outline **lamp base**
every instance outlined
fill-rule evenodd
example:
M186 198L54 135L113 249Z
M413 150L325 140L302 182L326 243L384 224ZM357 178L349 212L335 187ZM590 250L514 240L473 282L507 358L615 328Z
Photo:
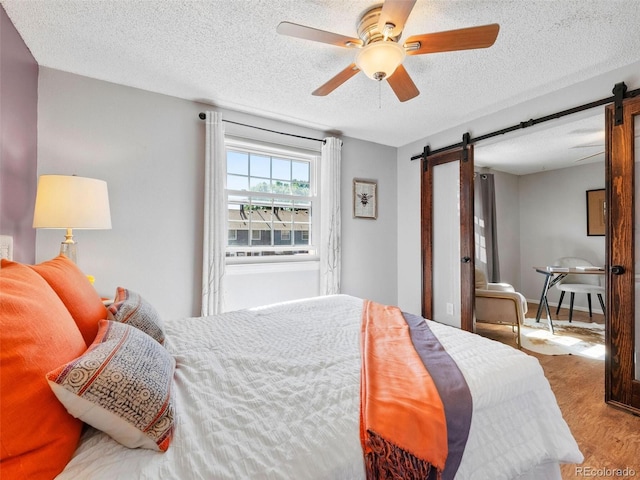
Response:
M77 243L73 243L61 242L60 254L63 254L75 263L77 263Z

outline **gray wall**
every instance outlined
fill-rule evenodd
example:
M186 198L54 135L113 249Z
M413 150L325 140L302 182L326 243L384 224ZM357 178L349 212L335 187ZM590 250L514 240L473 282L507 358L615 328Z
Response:
M353 139L346 139L343 147L342 182L341 188L343 249L342 254L342 292L388 304L397 305L397 219L396 208L398 192L396 182L395 148ZM373 180L377 182L378 210L377 220L358 218L353 218L353 199L352 186L354 178Z
M604 188L604 162L596 163L526 175L518 176L496 171L490 171L495 175L496 213L498 220L498 247L500 262L501 281L511 284L530 301L537 303L540 298L544 277L531 267L551 265L555 258L566 256L582 257L597 265L605 265L605 236L586 236L586 190ZM575 308L587 310L586 296L577 294ZM559 297L558 289L552 289L548 297L551 305L555 305ZM599 303L593 298L593 311L600 311ZM415 302L419 301L419 292L415 290ZM568 307L568 297L563 306Z
M142 293L166 318L199 314L202 252L204 125L197 113L212 108L206 105L96 80L47 68L40 68L38 126L38 174L74 174L102 179L108 182L113 228L108 231L79 230L74 233L79 243L79 267L96 278L96 287L102 295L111 295L120 285ZM387 303L397 303L396 266L396 206L395 149L344 137L342 162L343 292ZM351 217L351 183L354 176L378 179L380 194L380 215L377 221L356 220ZM225 119L322 139L325 133L235 112L222 110ZM245 295L247 306L257 298L278 299L278 292L286 288L286 278L273 271L254 294ZM42 261L57 254L63 231L39 230L37 236L37 260ZM241 132L236 130L232 133L251 135L256 133ZM289 277L300 283L298 274ZM274 289L274 295L267 295L268 289Z
M500 258L501 281L510 283L530 301L539 303L544 276L534 271L533 266L545 266L553 263L554 259L564 256L575 256L584 258L603 267L605 259L605 236L586 236L586 190L604 188L604 162L600 162L527 175L518 176L494 171L496 186L496 209L498 220L498 243ZM588 310L586 295L576 295L575 309ZM559 297L558 289L552 289L548 296L551 305L555 305ZM593 311L600 311L599 303L593 298ZM568 296L563 303L568 308Z
M36 233L32 226L36 187L37 135L38 65L8 17L3 7L0 6L0 204L0 234L14 236L14 260L31 264L35 258Z
M603 162L550 171L520 177L519 186L519 198L521 223L520 234L520 250L527 253L520 258L520 290L526 298L538 302L540 298L544 277L531 267L550 265L557 258L565 256L581 257L596 265L605 266L605 236L587 236L586 191L605 187L605 171ZM576 295L576 308L588 309L586 295ZM559 291L553 287L548 296L550 304L555 304L559 297ZM595 311L600 311L598 300L593 298L593 307ZM569 307L569 300L567 295L563 303L564 307Z
M539 118L549 114L611 96L611 90L615 84L624 81L629 89L640 88L640 61L634 64L602 75L596 75L591 79L507 109L488 110L485 115L471 118L464 124L447 130L426 135L423 139L404 146L398 149L397 174L399 195L397 208L398 216L398 305L406 311L420 311L421 303L420 199L420 161L410 161L411 157L422 152L425 145L429 145L432 150L459 143L463 133L469 132L473 138L511 126L532 118ZM510 277L504 276L505 281L512 276L523 279L520 265L501 265L501 271ZM567 122L593 115L593 110L581 113L554 122ZM520 245L520 253L509 253L510 263L529 255ZM526 134L528 130L519 130L508 135L513 136ZM540 194L554 195L550 190L543 190ZM517 224L513 218L513 210L510 210L511 224Z

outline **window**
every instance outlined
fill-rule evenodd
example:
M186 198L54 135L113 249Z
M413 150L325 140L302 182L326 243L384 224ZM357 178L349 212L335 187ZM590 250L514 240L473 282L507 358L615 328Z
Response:
M316 201L314 172L316 157L312 154L238 141L228 140L226 146L227 174L228 235L227 261L259 261L258 257L269 257L268 261L281 260L308 259L316 256L316 249L313 244L314 205Z

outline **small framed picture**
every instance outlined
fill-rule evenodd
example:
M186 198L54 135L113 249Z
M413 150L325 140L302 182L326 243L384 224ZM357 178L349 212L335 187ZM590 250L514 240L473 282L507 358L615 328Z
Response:
M589 190L586 192L587 198L587 236L604 236L606 227L606 204L605 189L599 189L595 190Z
M355 179L353 181L353 214L354 218L358 218L377 219L377 183L374 181Z

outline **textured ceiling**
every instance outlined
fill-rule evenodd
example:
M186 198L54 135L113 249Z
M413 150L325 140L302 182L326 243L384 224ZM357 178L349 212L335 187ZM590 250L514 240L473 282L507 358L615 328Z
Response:
M311 92L352 62L356 51L276 34L276 26L283 20L356 37L356 21L362 13L376 3L369 0L216 0L205 1L151 0L0 0L39 65L116 83L281 120L396 147L404 145L495 111L500 110L638 61L640 57L640 1L634 0L418 0L405 26L403 36L497 23L502 27L496 42L492 48L407 57L403 63L422 94L416 98L400 104L386 82L378 83L360 73L326 97L313 97Z
M484 166L518 175L523 175L598 162L602 162L602 174L604 179L605 140L604 125L604 115L595 115L590 117L558 124L548 123L533 127L525 135L498 139L494 142L482 142L474 148L474 161L476 166Z

